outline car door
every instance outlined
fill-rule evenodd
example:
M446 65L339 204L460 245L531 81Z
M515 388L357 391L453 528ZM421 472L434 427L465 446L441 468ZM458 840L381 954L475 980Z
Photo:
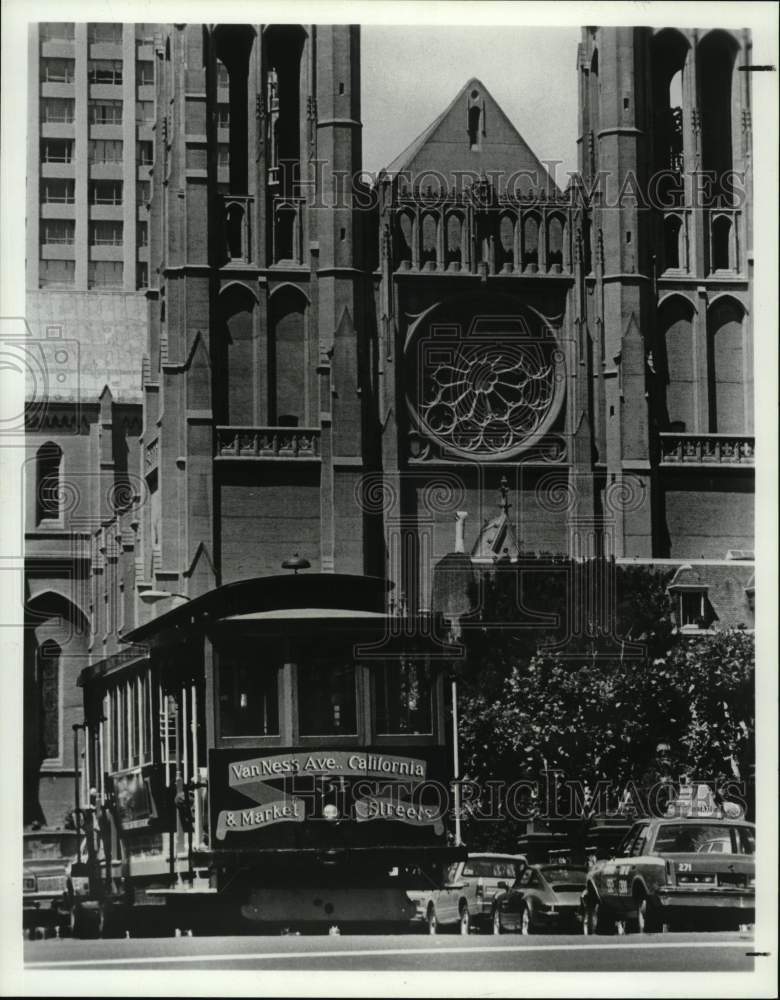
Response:
M436 907L437 917L440 924L448 924L458 920L458 904L464 879L464 869L469 866L469 862L455 862L447 869L443 888L436 891L434 900Z
M501 858L486 859L484 867L484 874L482 878L482 902L484 912L490 912L493 900L496 894L503 891L499 883L504 883L508 886L513 885L520 867L517 862L511 859Z
M630 898L626 885L633 847L643 829L647 826L647 822L640 822L633 826L620 845L616 855L603 863L596 875L596 888L600 899L612 912L619 913L625 909L626 900Z

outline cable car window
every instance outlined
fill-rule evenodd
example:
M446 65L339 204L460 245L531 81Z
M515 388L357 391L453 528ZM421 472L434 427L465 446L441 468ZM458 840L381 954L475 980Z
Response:
M380 734L432 734L431 688L430 667L424 662L405 659L401 661L388 661L377 666L375 674L376 696L376 731Z
M299 726L300 736L357 735L355 672L353 665L321 660L309 660L298 665Z
M252 661L229 653L220 653L219 660L220 723L222 736L279 736L278 670L274 667L256 660Z

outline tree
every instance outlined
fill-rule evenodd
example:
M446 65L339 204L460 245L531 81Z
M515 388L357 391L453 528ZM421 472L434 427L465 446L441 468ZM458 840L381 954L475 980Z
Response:
M485 789L488 782L502 782L506 789L522 781L550 790L550 772L557 771L574 786L555 787L552 802L533 798L530 792L514 797L515 815L498 824L477 822L484 805L474 798L466 828L468 843L511 848L533 808L575 812L583 807L583 789L597 790L599 781L612 787L599 804L612 807L626 782L639 782L653 756L658 739L670 739L687 771L703 778L721 775L747 778L752 772L754 656L752 636L743 629L729 630L711 637L681 640L674 635L665 587L668 575L642 567L616 568L612 626L590 635L567 636L566 585L577 571L604 580L603 565L573 567L558 559L544 578L531 601L530 590L505 570L486 588L481 625L473 623L463 630L468 653L460 682L461 753L464 775ZM557 615L557 623L547 629L528 623L541 606ZM643 647L624 656L621 639L641 640Z

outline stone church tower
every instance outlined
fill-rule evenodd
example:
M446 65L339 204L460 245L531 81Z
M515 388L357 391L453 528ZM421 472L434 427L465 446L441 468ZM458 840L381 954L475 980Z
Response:
M317 570L363 572L371 558L364 523L354 501L356 475L364 464L366 402L362 394L366 346L356 332L365 328L360 221L351 180L361 166L359 29L348 26L175 25L168 29L158 59L158 129L163 137L154 170L149 355L144 364L144 453L149 502L143 506L143 578L146 584L194 595L234 580L273 573L297 550Z
M613 507L616 555L723 560L729 550L753 549L753 399L751 298L752 262L752 183L750 93L750 41L748 32L602 27L584 29L579 52L579 169L591 203L583 231L583 337L588 343L596 488L605 497L620 484L621 502Z

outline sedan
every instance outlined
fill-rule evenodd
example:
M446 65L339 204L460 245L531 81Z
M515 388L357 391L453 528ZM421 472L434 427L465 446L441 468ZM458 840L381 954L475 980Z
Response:
M525 869L511 887L505 886L503 891L494 898L491 919L493 934L499 934L508 931L530 934L546 931L567 931L579 930L580 897L586 884L587 871L584 867L561 864L537 864Z

